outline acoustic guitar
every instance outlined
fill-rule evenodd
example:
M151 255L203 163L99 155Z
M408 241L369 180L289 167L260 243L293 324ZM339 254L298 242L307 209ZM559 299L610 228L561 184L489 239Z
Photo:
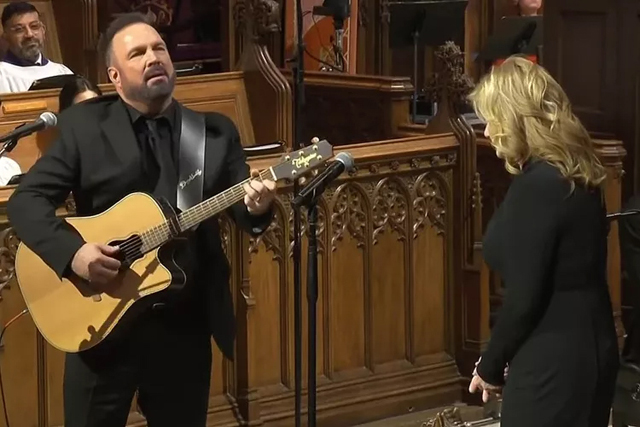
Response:
M83 278L76 277L59 279L56 273L37 255L23 243L19 244L15 260L15 271L20 290L36 326L45 339L54 347L62 351L73 353L87 350L104 341L115 329L119 330L143 309L155 301L160 292L165 299L168 292L179 291L187 280L184 273L173 259L176 248L185 243L185 235L203 221L216 215L245 197L243 186L248 179L178 214L164 202L144 193L131 193L101 214L88 217L72 217L65 219L82 237L85 241L119 246L122 268L108 293L96 293ZM280 163L259 173L261 178L277 181L298 178L322 165L333 156L333 147L324 140L283 156Z

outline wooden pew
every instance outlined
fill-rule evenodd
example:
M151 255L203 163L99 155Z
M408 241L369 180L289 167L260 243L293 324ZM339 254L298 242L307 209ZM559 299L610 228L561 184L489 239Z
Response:
M303 128L303 139L307 140L315 136L326 138L336 145L391 139L399 136L398 127L409 120L409 104L413 90L410 77L382 76L305 71L305 91L307 99L305 106L305 122ZM292 76L290 71L282 71L292 85Z
M356 157L357 173L340 178L325 194L320 203L320 295L318 309L318 415L322 425L345 426L415 410L447 405L462 398L462 382L455 359L459 312L457 274L450 255L456 252L455 200L459 144L451 133L343 146ZM282 186L276 205L277 214L268 232L256 240L240 233L225 216L220 217L224 249L232 264L231 284L239 326L234 363L224 359L214 346L209 425L240 425L246 423L280 426L292 425L294 388L292 271L291 250L291 188ZM0 358L11 425L62 426L62 388L63 354L51 348L39 335L29 316L22 317L6 332ZM235 121L246 146L256 142L241 72L179 80L175 97L198 111L222 111ZM17 243L2 207L13 190L7 187L0 189L0 221L4 230L0 235L0 288L0 321L3 325L25 307L12 274L13 257ZM47 110L57 110L57 91L48 91L37 94L17 94L1 97L0 133ZM52 134L23 139L12 154L26 171L45 149ZM252 167L265 167L278 161L277 155L250 159ZM134 403L128 425L144 425ZM60 215L67 215L74 207L70 204L60 208Z

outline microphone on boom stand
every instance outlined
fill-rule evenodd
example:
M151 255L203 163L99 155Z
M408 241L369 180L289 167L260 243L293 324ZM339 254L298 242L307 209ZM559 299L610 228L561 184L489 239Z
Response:
M315 6L313 9L313 14L319 16L329 16L333 17L335 37L334 51L335 57L335 64L338 70L342 71L346 71L346 65L344 59L343 41L344 35L344 21L350 17L350 0L324 0L323 5L321 6Z
M293 207L293 246L292 250L293 272L294 325L294 427L301 427L302 423L301 417L302 407L302 318L301 277L301 214L299 208ZM294 96L293 121L293 136L292 147L294 151L300 149L300 144L303 138L305 93L304 74L304 58L305 50L303 24L302 0L296 0L296 50L291 61L293 65L293 83L292 88ZM293 197L298 195L300 184L296 178L293 183Z
M5 154L10 152L17 146L19 139L44 129L57 126L57 118L55 114L50 112L44 112L35 120L31 122L21 124L13 130L4 136L0 136L0 143L4 143L0 149L0 186L10 185L14 185L19 183L23 175L18 163L9 157L5 157Z
M4 146L0 150L0 158L7 152L11 152L15 147L19 139L49 127L53 127L57 125L57 118L55 114L50 112L44 112L37 119L32 122L23 124L19 126L12 131L5 135L0 137L0 142L5 142Z
M335 161L330 163L325 169L325 170L317 175L302 188L299 193L292 202L294 206L299 206L308 203L309 199L313 198L317 199L321 193L325 190L326 186L344 172L348 172L352 170L354 166L354 158L349 152L340 152L335 157Z
M318 294L318 250L317 229L318 217L317 202L328 185L344 172L353 170L354 160L351 154L344 152L340 152L336 156L334 161L328 165L326 169L306 184L293 199L292 204L295 210L304 205L307 209L308 227L307 297L308 305L308 360L307 364L308 378L307 384L308 392L308 418L307 427L316 427L316 366L317 352L316 348L317 334L316 318Z

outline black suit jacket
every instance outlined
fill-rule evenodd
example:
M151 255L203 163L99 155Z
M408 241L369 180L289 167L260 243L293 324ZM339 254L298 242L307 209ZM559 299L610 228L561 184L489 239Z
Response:
M106 97L95 101L74 106L63 112L59 118L59 137L29 171L8 202L8 216L19 238L45 261L61 278L67 272L74 254L85 242L66 222L55 215L56 208L63 204L70 192L74 195L77 216L87 216L102 212L130 193L140 191L143 181L140 152L126 107L117 97ZM228 359L233 357L235 330L232 300L228 285L229 266L222 249L217 219L213 218L201 224L197 231L200 268L208 283L202 284L206 295L209 327L219 347ZM249 177L249 170L236 127L230 119L218 113L206 113L207 140L204 176L204 197L208 198ZM250 215L243 202L239 202L228 210L238 226L252 234L259 234L267 228L272 218L272 212L259 216Z

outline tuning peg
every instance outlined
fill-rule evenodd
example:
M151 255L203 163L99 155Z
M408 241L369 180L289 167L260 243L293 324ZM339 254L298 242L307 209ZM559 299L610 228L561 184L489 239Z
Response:
M311 143L315 144L319 142L320 141L318 137L314 137L311 139Z

